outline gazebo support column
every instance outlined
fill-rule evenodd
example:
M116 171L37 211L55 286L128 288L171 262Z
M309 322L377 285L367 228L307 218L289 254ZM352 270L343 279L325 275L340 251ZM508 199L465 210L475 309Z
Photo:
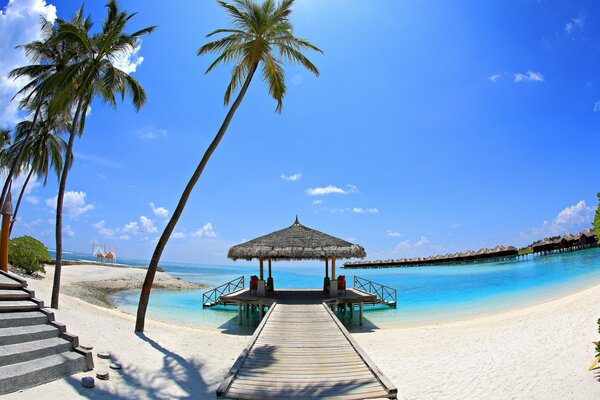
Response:
M323 288L324 291L328 291L329 289L329 285L330 281L329 276L328 258L326 256L325 258L325 275L324 279Z
M267 287L267 291L269 292L273 292L274 290L274 285L272 275L272 261L270 257L268 259L268 272Z
M264 267L263 258L259 258L260 277L258 282L257 283L257 296L262 297L266 296L266 290L264 278Z
M330 297L336 297L338 296L337 283L335 272L335 260L336 260L335 256L332 256L331 261L332 259L331 267L331 271L332 271L331 275L331 279L329 287L329 293Z

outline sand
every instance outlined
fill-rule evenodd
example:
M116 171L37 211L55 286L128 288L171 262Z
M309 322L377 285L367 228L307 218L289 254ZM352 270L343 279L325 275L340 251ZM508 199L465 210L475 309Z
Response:
M600 399L600 378L586 370L594 357L593 340L599 340L596 321L600 316L600 284L580 292L542 304L503 313L456 322L414 327L376 329L367 333L352 334L373 360L398 388L400 397L406 399ZM57 320L67 325L68 331L79 336L82 344L94 346L94 351L110 351L123 366L121 372L111 371L110 381L96 381L96 389L81 388L80 379L95 373L82 373L17 393L6 395L5 399L53 399L57 398L140 399L214 398L215 390L247 342L248 336L222 333L217 330L206 330L183 327L147 320L145 337L133 334L134 317L120 311L87 303L64 292L61 298L61 309L56 312ZM70 287L86 281L78 295L82 295L93 281L103 285L108 281L139 279L132 276L140 272L116 272L111 269L65 266L63 276L64 287ZM48 300L50 296L52 269L48 267L48 279L28 281L40 299ZM96 370L108 370L108 362L95 357Z

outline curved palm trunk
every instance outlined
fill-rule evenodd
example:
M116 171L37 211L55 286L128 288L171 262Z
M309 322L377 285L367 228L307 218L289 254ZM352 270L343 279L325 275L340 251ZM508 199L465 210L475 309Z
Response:
M27 186L31 177L32 176L34 171L32 167L24 183L19 195L15 208L10 225L9 230L9 238L11 234L14 224L16 220L19 208L24 194Z
M64 195L68 173L72 159L72 152L75 136L77 132L78 122L84 100L83 98L78 101L78 105L74 116L71 128L65 156L65 160L60 180L57 198L56 215L56 225L55 230L56 248L55 267L53 285L51 299L51 307L58 310L62 262L62 216Z
M11 164L11 167L8 174L4 184L0 198L0 207L3 205L8 191L9 185L19 164L25 150L25 146L22 146L18 154L15 158ZM37 106L32 123L31 128L28 132L24 140L25 142L28 140L32 133L38 118L42 106L41 103Z
M219 144L227 129L248 88L254 74L259 64L255 63L249 73L236 99L233 103L222 124L216 135L204 154L200 162L186 186L174 212L160 238L157 244L151 259L143 285L138 306L135 330L135 332L144 332L145 319L149 298L153 282L161 255L183 211L189 197L195 185L199 179L208 161Z

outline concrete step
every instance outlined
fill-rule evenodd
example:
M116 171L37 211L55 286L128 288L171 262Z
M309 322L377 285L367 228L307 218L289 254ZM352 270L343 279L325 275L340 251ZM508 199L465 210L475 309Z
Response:
M28 299L30 298L30 294L19 287L20 288L14 289L0 289L0 301L8 300L23 299Z
M21 327L42 324L47 324L49 320L47 315L39 311L27 311L23 312L12 312L0 313L0 328Z
M35 359L65 352L72 350L72 343L62 338L56 337L57 338L52 338L22 343L11 344L0 347L0 366L4 366L29 361Z
M24 326L5 328L0 328L0 346L34 341L58 337L60 333L59 329L49 324L45 324L43 325L38 325Z
M0 273L0 289L6 289L21 288L22 286L21 282L18 281L11 278L4 273Z
M29 361L0 367L0 395L5 394L62 378L69 375L87 370L84 355L69 351Z
M26 300L7 300L3 301L0 301L0 313L14 311L38 310L39 306L38 304L32 301Z

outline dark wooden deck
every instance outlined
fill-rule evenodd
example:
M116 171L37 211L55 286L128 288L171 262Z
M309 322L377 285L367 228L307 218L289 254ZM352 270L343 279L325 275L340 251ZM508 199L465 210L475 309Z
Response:
M275 399L292 398L325 399L329 398L346 399L397 398L397 390L360 347L325 303L307 303L304 294L300 303L296 303L299 294L292 291L282 291L277 294L290 302L283 305L273 301L268 312L245 348L216 392L219 398L246 399ZM348 295L355 301L354 295L363 296L348 290ZM245 294L237 293L238 298ZM315 299L319 296L314 292Z

